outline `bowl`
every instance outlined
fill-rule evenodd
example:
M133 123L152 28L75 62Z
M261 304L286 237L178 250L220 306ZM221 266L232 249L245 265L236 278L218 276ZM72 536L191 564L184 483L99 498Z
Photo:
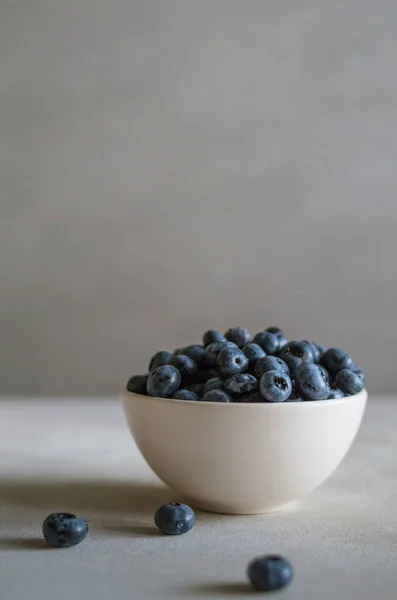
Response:
M359 394L341 399L308 402L236 404L197 402L149 397L124 391L122 395L124 410L131 432L140 451L152 469L162 481L185 497L192 505L207 511L235 514L256 514L280 510L294 503L324 482L338 466L348 451L358 431L366 405L367 393L364 389Z

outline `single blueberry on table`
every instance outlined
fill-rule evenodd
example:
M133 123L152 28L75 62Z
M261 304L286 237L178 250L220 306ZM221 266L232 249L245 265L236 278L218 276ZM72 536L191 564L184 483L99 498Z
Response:
M181 375L182 379L182 383L187 385L195 382L194 379L198 371L198 368L195 362L189 357L181 354L182 355L173 355L170 359L168 364L178 369Z
M236 328L231 328L226 331L225 335L226 339L236 344L239 348L243 347L251 341L252 336L251 332L247 329L239 327L234 327Z
M291 563L286 559L277 555L269 555L256 558L248 565L248 577L252 585L256 591L274 591L285 587L293 580L293 569Z
M152 372L155 368L168 364L169 361L172 355L170 352L166 351L159 351L154 355L150 361L149 366L149 372Z
M43 535L48 544L53 547L63 548L73 546L78 544L84 540L88 533L88 523L84 519L69 513L52 513L46 517L43 523L42 528Z
M264 373L260 380L260 393L268 402L283 402L288 399L291 394L292 388L290 376L279 370L272 370Z
M164 365L159 367L150 373L147 383L147 391L150 396L157 397L171 397L179 387L182 379L180 371L171 365Z
M220 373L225 377L227 376L231 376L238 373L247 371L248 365L248 359L244 353L238 348L226 348L220 352L217 358L217 362Z
M265 351L257 344L255 343L247 343L242 349L242 350L247 357L249 362L249 366L254 365L255 362L261 358L265 357L266 355Z
M257 390L259 385L258 380L253 375L246 373L240 373L230 377L225 381L224 386L225 391L234 396L238 396L245 393L251 393Z
M203 344L205 347L215 342L225 342L227 341L226 337L216 330L209 330L204 333L203 338Z
M200 400L199 396L195 393L186 389L183 388L178 390L173 394L173 398L176 399L190 401L198 401Z
M352 395L359 393L364 387L365 382L361 375L351 370L347 369L342 369L336 374L335 381L336 386L340 388L345 394Z
M312 350L311 345L303 341L289 341L287 345L282 348L279 353L279 357L283 359L290 366L287 360L287 357L291 356L300 360L308 362L313 362L313 354Z
M323 374L320 369L316 364L308 362L304 362L296 369L296 380L301 393L306 400L324 400L328 398L330 391L330 387L327 381L324 379Z
M190 358L196 363L199 368L204 368L208 366L205 348L203 346L195 344L196 345L190 345L180 349L179 355L184 355Z
M204 394L204 395L201 399L201 401L206 402L215 402L220 403L218 402L227 403L232 402L232 397L223 390L219 389L213 389Z
M281 358L271 355L269 355L257 361L254 368L254 373L258 379L266 372L272 370L279 370L287 374L291 373L290 372L288 366Z
M215 366L217 365L217 358L221 351L227 348L238 348L237 345L232 342L226 341L228 342L214 342L205 348L207 361L210 365Z
M126 388L129 392L133 392L134 393L143 395L147 395L147 383L149 374L144 374L140 375L136 375L131 377L127 383Z
M350 356L343 350L339 348L329 348L322 357L321 362L330 373L335 373L343 369L351 369L355 368L354 362Z
M224 389L224 386L225 382L222 378L215 377L210 379L204 384L204 391L203 389L204 394L212 390L217 389Z
M271 355L276 354L279 350L280 344L277 336L267 331L262 332L258 333L254 336L252 342L258 344L266 353Z
M156 512L154 518L157 528L163 533L169 535L181 535L191 530L195 523L195 513L188 505L177 503L170 503L162 505Z

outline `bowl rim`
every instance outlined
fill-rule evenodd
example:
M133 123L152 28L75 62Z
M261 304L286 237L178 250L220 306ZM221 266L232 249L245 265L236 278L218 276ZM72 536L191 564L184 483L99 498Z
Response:
M288 402L270 402L246 403L232 402L228 403L224 402L189 401L181 399L156 397L138 394L130 391L125 388L121 391L121 395L124 399L133 398L143 399L147 402L153 400L160 401L163 403L167 403L179 405L195 406L202 405L206 406L243 407L266 407L268 408L282 405L291 407L304 405L309 406L325 406L341 404L351 402L362 398L366 400L369 395L365 387L359 393L341 398L312 401Z

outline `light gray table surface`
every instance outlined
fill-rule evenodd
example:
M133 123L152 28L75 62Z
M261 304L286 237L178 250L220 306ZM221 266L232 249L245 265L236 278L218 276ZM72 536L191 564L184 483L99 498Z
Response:
M153 525L153 514L158 505L178 497L154 476L139 455L126 426L120 403L113 399L25 398L3 398L0 402L1 487L0 494L0 571L1 597L6 600L43 599L127 600L145 598L252 598L245 574L247 562L260 553L280 552L292 560L296 577L290 588L278 594L278 598L301 600L356 599L385 600L397 598L397 398L371 398L359 436L343 463L329 481L290 511L266 515L239 517L197 512L197 525L188 535L169 538L157 533ZM82 544L70 549L56 550L48 548L42 540L41 525L45 516L52 511L75 512L90 521L90 535Z

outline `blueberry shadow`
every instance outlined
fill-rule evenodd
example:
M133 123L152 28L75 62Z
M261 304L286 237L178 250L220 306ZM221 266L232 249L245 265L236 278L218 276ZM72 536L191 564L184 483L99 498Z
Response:
M33 538L16 537L10 538L0 539L0 551L7 550L13 550L17 551L24 550L51 550L52 548L47 544L43 538Z
M103 532L113 537L120 537L122 536L139 538L156 537L163 536L154 525L152 527L143 525L126 524L121 524L105 526L101 528L101 532Z
M227 583L203 583L197 584L187 587L184 591L187 596L192 595L213 597L214 595L239 596L252 595L254 591L252 587L247 582L231 582Z

